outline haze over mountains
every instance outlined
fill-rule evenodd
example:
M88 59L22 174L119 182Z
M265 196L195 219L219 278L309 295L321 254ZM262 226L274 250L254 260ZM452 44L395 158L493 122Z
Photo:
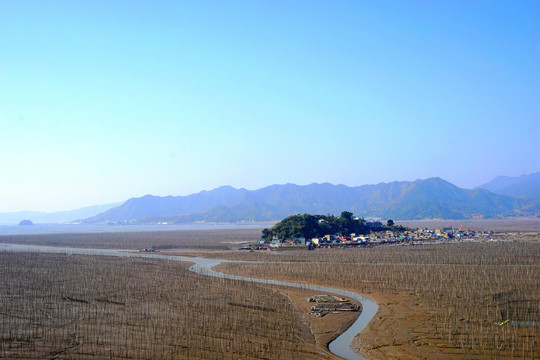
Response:
M425 219L436 218L447 219L484 218L540 215L540 198L523 196L519 197L495 193L482 188L470 190L460 188L440 178L429 178L424 180L393 182L351 187L326 183L301 186L293 184L274 185L251 191L227 186L186 196L172 196L162 197L147 195L140 198L132 198L121 205L85 220L88 223L123 222L152 223L162 222L173 223L186 223L200 221L214 222L265 221L279 220L289 215L298 213L327 214L339 214L342 210L352 211L356 216L401 219ZM540 181L535 180L536 174L526 176L533 181L506 181L508 185L495 189L506 192L509 187L518 194L535 194L535 187L540 189ZM525 190L521 191L520 184L524 184Z
M25 211L6 213L0 213L0 225L7 225L18 224L21 220L30 219L34 223L65 223L72 222L78 219L90 217L107 210L113 207L121 205L121 203L111 203L109 204L95 205L73 210L69 210L49 213L45 212L29 211Z
M523 198L528 199L540 198L540 172L539 172L527 175L522 175L518 177L500 176L483 185L476 187L486 189L494 193Z
M319 184L315 183L303 186L294 184L274 185L255 190L238 189L226 186L186 196L167 196L163 197L148 195L138 198L132 198L123 203L91 206L76 210L48 213L30 211L0 214L0 224L15 224L24 219L29 219L36 223L51 223L81 221L88 224L99 223L185 223L203 221L212 222L265 221L279 220L291 214L303 213L339 215L342 210L352 211L356 216L399 219L461 219L477 217L487 218L521 216L540 216L540 172L516 177L501 176L471 190L460 188L440 178L431 178L413 181L400 181L352 187L327 183Z

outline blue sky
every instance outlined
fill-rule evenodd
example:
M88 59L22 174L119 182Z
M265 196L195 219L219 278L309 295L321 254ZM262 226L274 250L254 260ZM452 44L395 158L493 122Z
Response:
M540 2L536 1L176 1L0 1L0 212L27 210L55 211L124 200L141 195L184 195L225 185L254 189L277 183L327 182L359 185L438 176L466 188L482 184L499 175L515 176L540 170Z

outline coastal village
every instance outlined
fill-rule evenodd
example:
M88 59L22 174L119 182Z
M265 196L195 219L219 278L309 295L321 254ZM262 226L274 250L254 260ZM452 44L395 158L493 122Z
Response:
M353 233L345 235L325 235L321 237L306 238L302 237L288 239L280 238L275 236L269 241L262 238L248 245L241 248L241 250L277 250L300 249L312 250L318 248L368 247L385 244L406 245L411 245L429 242L460 241L495 241L506 240L509 234L501 233L495 233L492 231L474 231L464 226L459 226L458 228L446 227L435 229L411 229L395 231L386 229L383 229L383 224L379 221L374 221L365 223L370 229L369 234L358 235Z

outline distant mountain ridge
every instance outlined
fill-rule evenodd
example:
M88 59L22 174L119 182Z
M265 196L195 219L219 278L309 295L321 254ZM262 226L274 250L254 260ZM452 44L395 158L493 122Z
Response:
M0 224L5 225L11 225L18 224L21 220L30 219L34 223L38 224L43 223L53 223L72 222L83 218L87 218L103 212L111 208L121 205L121 203L109 203L111 204L94 205L72 210L54 212L46 213L48 212L25 211L6 213L0 213Z
M132 198L121 205L85 220L88 223L121 222L153 223L157 222L182 223L201 221L215 222L268 221L278 220L293 214L339 214L344 210L353 212L356 216L401 219L423 219L427 218L458 219L481 217L535 216L540 214L540 202L531 201L490 192L484 189L469 190L460 188L440 178L429 178L424 180L408 181L400 181L351 187L326 183L305 185L286 184L282 185L273 185L252 191L227 186L186 196L173 196L161 197L149 195L138 198Z
M160 217L181 214L186 214L201 213L223 204L234 205L240 202L243 195L249 190L241 189L236 189L230 186L223 186L213 190L207 191L202 191L198 193L186 196L169 196L163 197L148 195L138 198L131 198L121 205L85 220L85 222L94 223L105 222L130 221L150 216Z
M513 196L528 199L540 198L540 172L522 175L518 177L500 176L493 179L489 182L476 188L482 188L494 193L510 196Z

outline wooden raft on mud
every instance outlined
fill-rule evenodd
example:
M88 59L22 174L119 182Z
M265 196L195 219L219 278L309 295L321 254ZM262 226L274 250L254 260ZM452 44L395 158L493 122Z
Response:
M308 299L309 302L316 302L317 304L311 307L311 313L317 315L315 316L322 317L330 312L343 311L357 311L361 308L358 305L351 303L349 299L343 298L338 297L333 295L316 295L309 298Z

